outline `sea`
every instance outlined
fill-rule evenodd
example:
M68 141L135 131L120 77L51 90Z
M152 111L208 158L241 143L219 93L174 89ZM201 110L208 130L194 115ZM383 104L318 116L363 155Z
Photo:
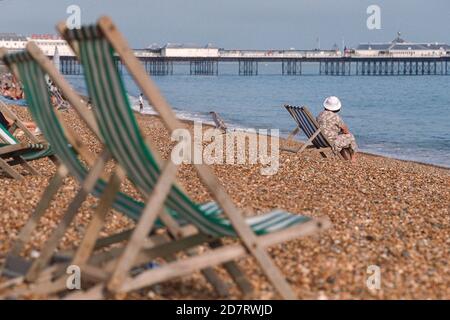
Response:
M189 75L189 65L174 66L174 75L152 77L179 117L209 123L213 123L209 111L216 111L230 128L279 129L281 136L287 136L295 127L295 123L283 106L287 104L307 107L317 116L323 108L322 103L327 96L334 95L340 98L343 106L340 113L344 121L355 136L361 151L406 160L411 160L450 168L450 76L325 76L317 74L317 68L305 66L301 76L289 76L281 75L281 65L259 63L258 76L238 76L238 64L219 64L219 76ZM138 98L140 91L130 76L123 70L123 76L133 107L138 111ZM83 76L73 75L67 77L76 90L86 93ZM144 113L155 114L146 100ZM306 140L300 134L297 139Z

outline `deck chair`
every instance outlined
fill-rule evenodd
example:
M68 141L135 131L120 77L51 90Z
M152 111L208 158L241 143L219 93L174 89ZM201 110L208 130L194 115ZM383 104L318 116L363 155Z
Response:
M36 160L42 158L47 157L56 164L57 160L51 147L44 139L38 138L35 134L30 131L16 114L2 101L0 101L0 111L9 118L13 121L13 123L8 130L13 136L18 128L19 129L22 130L26 137L31 143L36 144L41 144L47 146L45 149L40 152L33 152L22 156L25 160L29 161Z
M298 298L266 251L266 247L298 237L311 234L330 226L328 219L317 219L293 214L277 209L265 214L245 219L241 210L236 207L210 167L202 164L194 165L199 177L211 193L215 201L199 205L175 185L178 166L170 160L161 165L156 161L155 150L141 135L128 98L123 81L115 63L115 53L119 56L142 91L153 106L170 132L183 127L168 104L147 74L145 70L111 20L107 17L102 17L96 25L83 27L79 30L68 30L63 22L58 27L60 33L68 42L82 63L88 89L93 102L93 110L106 147L137 188L146 192L148 197L144 210L123 252L117 260L111 273L105 276L105 281L88 290L85 294L73 294L85 298L102 298L105 292L128 292L177 277L190 274L202 268L219 265L225 262L233 261L248 254L255 258L265 275L283 299L293 299ZM168 263L157 269L145 271L134 277L130 275L131 266L142 250L148 233L164 205L197 227L199 235L205 235L212 240L230 237L238 240L238 243L213 249L204 254ZM184 241L188 244L189 238L179 240L178 249L183 250Z
M8 106L2 101L0 99L0 112L1 112L9 118L13 120L13 123L8 130L13 136L17 129L21 129L25 134L28 139L30 139L31 142L35 143L39 143L42 141L36 137L24 124L17 116L14 112L12 112Z
M103 179L98 179L105 162L108 157L106 152L101 158L100 162L96 162L73 133L59 118L50 102L50 94L45 84L45 69L57 85L63 88L64 93L69 99L71 105L83 115L85 121L94 134L98 135L98 129L95 122L90 121L89 111L80 98L57 71L51 62L33 42L27 46L33 54L25 53L7 55L4 51L0 53L5 62L24 83L30 110L35 120L46 137L53 145L61 164L42 197L40 202L31 218L21 231L11 251L8 255L3 271L6 274L16 278L25 275L24 280L35 282L51 259L52 254L65 231L74 217L77 210L89 192L96 196L101 198L96 215L97 220L90 226L82 243L74 256L70 257L71 264L83 265L89 258L94 249L107 246L126 239L128 232L97 240L103 220L110 206L137 221L145 205L118 191L117 176L113 175L108 186ZM48 207L51 200L61 185L63 178L70 173L83 186L69 207L64 217L48 241L39 258L33 261L26 261L18 256L28 241L40 218ZM180 234L187 235L191 232L183 219L175 220L177 214L171 211L171 215L165 215L155 224L155 228L167 227L172 234ZM211 268L205 268L202 273L218 292L220 296L226 296L228 290ZM65 278L61 277L55 282L47 282L36 290L42 293L54 293L65 288ZM232 276L238 278L240 274L239 267L229 263L227 270ZM98 263L107 261L115 254L110 253L103 255L97 255L94 260ZM250 284L242 280L236 279L242 290L251 291ZM92 168L90 172L78 159L79 154ZM170 256L172 251L166 250L161 256ZM167 237L155 237L158 241L167 240ZM21 282L14 279L9 283L13 285ZM142 263L148 261L143 256Z
M301 153L309 147L312 146L312 150L319 152L323 157L327 157L326 153L332 151L332 145L321 131L319 126L316 120L306 106L299 107L288 105L284 105L286 109L295 121L297 123L297 127L291 132L286 141L291 141L301 130L305 134L308 139L303 145L297 148L292 148L282 147L281 150L286 151L297 153ZM338 156L342 158L339 154Z
M0 123L0 168L11 177L18 180L22 180L24 177L16 170L13 167L20 164L26 170L33 175L39 175L39 173L27 162L53 156L52 151L48 144L38 142L30 143L19 142L11 133L11 132Z

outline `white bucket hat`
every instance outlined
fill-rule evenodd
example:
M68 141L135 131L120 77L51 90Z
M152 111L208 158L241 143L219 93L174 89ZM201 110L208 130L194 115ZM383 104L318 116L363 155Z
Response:
M331 111L339 111L342 105L340 99L335 96L331 96L326 98L323 104L324 108Z

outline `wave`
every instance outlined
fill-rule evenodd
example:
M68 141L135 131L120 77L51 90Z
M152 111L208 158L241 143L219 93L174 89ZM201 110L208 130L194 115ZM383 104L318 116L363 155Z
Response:
M215 125L213 120L208 112L198 112L182 110L177 108L173 108L174 111L178 119L187 120L195 122L199 122L210 125ZM131 106L133 110L138 112L140 111L139 102L139 98L135 96L128 94ZM151 115L156 115L158 114L148 102L148 101L144 99L144 106L142 114ZM228 122L230 121L225 121L229 129L247 129L243 126L235 123Z

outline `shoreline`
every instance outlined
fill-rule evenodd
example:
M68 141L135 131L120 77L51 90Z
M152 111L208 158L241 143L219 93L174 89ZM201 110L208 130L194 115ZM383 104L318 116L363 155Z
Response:
M445 170L450 171L450 167L448 167L441 165L414 160L409 160L396 158L392 156L383 155L369 152L365 151L358 151L359 154L363 154L369 156L389 159L409 163L413 163L417 164ZM132 111L137 115L143 117L154 117L160 120L160 116L156 114L141 113L135 110ZM182 122L191 125L197 120L182 118L177 118ZM207 123L202 122L202 127L215 127L214 125ZM304 141L294 140L294 142L301 145ZM280 136L280 140L285 142L287 138Z
M422 161L410 159L404 159L396 158L395 156L379 154L366 151L358 151L359 154L375 157L385 158L408 163L412 163L450 171L450 166L446 166L438 164L424 162ZM139 116L152 118L153 117L159 119L160 117L158 114L142 113L134 109L133 110L134 114ZM184 123L191 125L195 122L199 122L200 121L192 119L186 118L179 118L178 116L178 120ZM216 127L209 123L202 122L202 127ZM87 101L88 96L77 93L83 100ZM26 106L17 105L11 104L6 104L13 107L21 107L26 108ZM291 142L293 142L302 145L304 141L295 140ZM280 135L280 140L286 142L286 137ZM241 127L239 129L245 130L247 128ZM237 129L232 127L231 131Z
M441 164L431 163L419 160L409 159L404 159L398 158L394 155L382 154L375 153L367 151L359 151L358 154L364 154L370 156L379 157L401 161L423 165L442 169L446 170L450 170L450 165L446 166ZM132 104L133 112L141 116L156 117L160 117L156 114L146 113L141 113L135 110ZM180 121L191 124L198 120L187 118L178 118ZM77 93L82 99L86 101L88 100L88 96L79 92ZM286 141L287 134L283 134L285 135L280 135L280 140ZM209 123L202 122L202 125L204 126L215 127ZM293 140L296 142L301 144L303 142L298 140ZM245 127L239 126L240 129L245 129ZM232 125L231 130L235 129ZM14 103L9 105L14 106ZM0 76L2 73L0 69Z

